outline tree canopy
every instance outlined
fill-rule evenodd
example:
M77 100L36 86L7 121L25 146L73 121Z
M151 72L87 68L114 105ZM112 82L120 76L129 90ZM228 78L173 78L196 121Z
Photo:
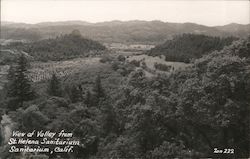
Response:
M207 54L210 52L223 49L224 46L230 45L233 41L237 39L238 38L232 37L222 38L203 35L189 34L181 34L183 35L178 35L173 38L172 40L168 40L164 43L153 48L147 53L152 56L157 56L164 55L167 61L191 62L190 61L191 59L195 59L199 58L203 55Z
M249 158L250 80L250 38L236 41L220 50L209 53L193 61L191 65L183 69L174 71L170 74L159 74L149 78L143 69L134 69L124 76L115 74L105 74L103 68L93 76L89 77L93 71L89 71L88 78L84 75L84 80L65 83L71 86L69 90L64 88L64 92L76 95L69 97L65 95L61 97L51 95L28 101L27 107L21 107L8 115L17 123L15 128L23 130L42 129L56 131L64 130L73 132L75 138L80 141L81 145L74 147L74 153L45 154L52 158L57 155L63 158L147 158L212 158ZM214 148L227 149L234 149L234 154L217 154L213 153ZM121 81L116 83L116 87L108 85L115 81L118 77ZM118 67L129 65L121 60ZM18 154L11 153L12 157ZM14 74L19 74L11 69ZM108 66L112 72L112 66ZM46 85L50 81L45 81ZM12 72L9 77L13 76ZM113 79L108 76L112 75Z

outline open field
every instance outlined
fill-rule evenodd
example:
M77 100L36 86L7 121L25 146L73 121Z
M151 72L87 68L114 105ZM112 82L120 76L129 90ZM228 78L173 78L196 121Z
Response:
M109 48L113 50L133 50L142 51L149 50L154 47L154 45L138 44L131 44L115 43L105 43L104 45Z
M190 66L190 64L188 64L181 62L175 62L165 61L165 57L164 56L160 57L156 56L158 57L147 56L149 55L142 54L142 55L129 56L127 59L128 62L130 62L134 60L138 61L145 62L146 66L150 69L152 70L156 70L154 65L156 64L154 63L163 64L167 66L171 66L170 72L175 71L173 70L178 70L186 68L188 66ZM159 71L157 72L161 72L163 71Z
M122 55L126 56L137 55L143 54L145 51L149 50L154 47L154 45L138 44L131 44L115 43L105 43L104 45L111 50L112 50L111 53L113 53L115 55Z

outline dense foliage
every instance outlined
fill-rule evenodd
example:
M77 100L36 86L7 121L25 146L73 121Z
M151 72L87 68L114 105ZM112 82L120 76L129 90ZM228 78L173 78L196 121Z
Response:
M194 61L192 65L184 70L176 70L170 75L162 74L148 78L142 68L121 76L116 74L123 64L128 65L128 63L123 63L120 56L116 62L118 69L112 70L114 74L104 74L104 68L93 77L92 72L82 74L85 78L78 82L64 83L56 88L69 84L68 88L63 89L62 98L50 94L40 97L9 113L10 118L17 123L15 128L24 131L36 129L59 131L63 129L74 133L74 137L81 141L82 145L76 146L73 153L63 153L57 154L64 158L160 158L212 158L245 158L249 157L249 135L250 91L250 38L246 40L239 40L219 51L215 51ZM234 150L234 154L213 154L214 147L222 149L229 148ZM5 158L17 155L1 151ZM113 81L121 81L111 84L109 75L113 76ZM56 154L45 154L53 158ZM46 85L54 85L47 81ZM77 95L72 98L70 94Z
M7 91L6 96L8 97L7 106L8 104L8 109L12 110L16 110L17 108L22 107L24 102L27 101L32 100L34 97L34 93L31 87L30 80L29 82L28 75L28 62L24 55L21 55L18 59L18 61L17 66L11 66L9 70L8 77L9 82L6 86Z
M24 43L13 43L6 47L13 49L21 50L28 53L29 55L33 56L35 60L43 61L54 60L52 61L57 61L75 58L80 57L85 57L98 55L103 53L103 51L107 48L101 44L95 41L82 37L81 34L74 30L71 34L56 37L55 39L47 39L30 43L22 44Z
M175 37L171 40L166 41L166 42L151 49L148 53L149 55L153 56L157 56L164 55L167 61L168 61L190 62L190 60L194 58L194 59L199 58L203 55L215 50L220 50L225 46L229 45L237 38L231 37L223 38L217 37L213 37L202 35L188 34L184 34Z
M62 90L60 85L60 81L59 80L55 74L52 74L52 76L49 82L49 84L47 90L48 94L52 96L58 96L58 97L62 96Z

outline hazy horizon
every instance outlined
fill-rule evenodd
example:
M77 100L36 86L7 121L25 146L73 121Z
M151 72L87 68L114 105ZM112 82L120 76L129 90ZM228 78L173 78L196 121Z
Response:
M195 24L200 25L211 27L219 26L223 26L231 24L248 25L250 24L250 23L245 24L233 22L227 23L228 24L218 25L210 26L206 25L193 22L173 22L158 20L157 19L153 20L142 20L138 19L128 20L118 20L118 19L107 21L92 22L81 20L79 20L75 19L77 20L72 20L56 21L44 21L36 23L19 22L17 21L4 21L0 20L0 22L13 23L19 24L23 24L34 25L42 23L58 23L63 22L61 23L66 22L79 22L93 24L103 23L110 22L115 22L117 21L126 23L125 22L141 21L148 22L150 22L157 21L165 23L176 23L180 24L191 23Z
M207 26L220 26L232 23L245 24L250 24L250 1L209 1L205 0L201 1L181 0L176 1L162 0L153 1L151 0L143 0L127 1L121 0L117 1L107 0L97 0L93 1L83 0L84 1L75 0L71 1L67 0L36 0L32 1L26 0L3 0L1 3L1 21L34 24L44 22L52 22L75 21L83 21L91 23L95 23L111 21L131 21L135 20L148 21L152 21L157 20L172 23L194 23Z

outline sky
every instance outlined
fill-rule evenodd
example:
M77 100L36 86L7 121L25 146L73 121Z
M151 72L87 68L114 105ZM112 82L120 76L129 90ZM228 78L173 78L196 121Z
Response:
M225 1L223 0L159 0L1 0L1 21L21 22L34 24L34 23L54 21L81 20L91 22L99 22L115 20L120 20L124 21L133 20L145 20L149 21L154 20L160 20L166 22L176 22L178 23L191 22L209 26L225 25L230 23L249 24L250 22L250 1L246 0L240 0L236 1L230 0Z

